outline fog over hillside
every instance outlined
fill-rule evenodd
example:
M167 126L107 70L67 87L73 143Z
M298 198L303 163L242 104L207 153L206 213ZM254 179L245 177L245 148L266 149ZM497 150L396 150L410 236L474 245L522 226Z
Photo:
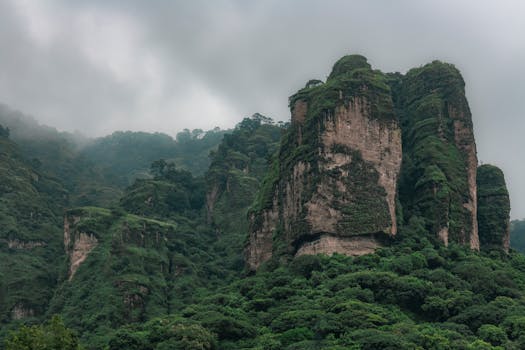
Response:
M0 3L0 43L4 49L0 54L0 102L34 116L39 122L68 131L78 130L89 136L103 136L118 130L155 131L173 135L185 128L230 128L247 116L259 111L277 120L289 120L286 98L303 85L304 77L325 79L325 64L347 53L362 53L368 57L373 66L385 71L401 71L438 59L454 63L465 76L467 94L473 114L479 158L482 162L496 164L504 169L511 193L513 218L525 217L525 185L521 183L525 173L518 150L524 147L521 132L525 126L522 98L525 94L525 45L523 41L525 5L519 1L403 1L303 1L247 3L243 1L142 2L138 1L60 1L38 2L23 0L10 0Z

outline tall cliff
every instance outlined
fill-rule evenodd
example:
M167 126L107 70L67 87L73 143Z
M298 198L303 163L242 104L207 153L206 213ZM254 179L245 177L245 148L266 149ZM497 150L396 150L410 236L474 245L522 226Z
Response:
M352 55L343 57L335 65L326 82L311 79L305 87L290 98L291 126L281 141L280 152L265 180L249 215L250 226L248 242L245 252L249 268L254 269L273 256L327 253L358 255L369 253L381 245L381 237L394 236L399 226L415 218L424 223L425 229L447 245L451 242L467 245L476 251L481 247L478 234L477 157L471 113L465 94L465 83L460 73L453 65L436 61L403 74L397 73L384 74L371 68L364 56Z
M353 55L344 57L335 64L327 82L311 81L301 90L290 98L292 124L282 141L279 155L264 182L250 216L250 236L246 251L247 262L250 268L255 269L275 253L293 255L324 253L329 254L337 252L349 255L359 255L371 252L380 245L380 236L395 235L397 231L396 210L397 183L402 159L401 144L401 131L393 109L390 87L384 74L372 69L364 56Z
M418 216L423 218L428 231L437 235L446 244L453 242L469 245L473 249L479 249L479 243L477 223L477 197L476 182L477 160L471 113L465 96L464 81L458 70L452 65L436 61L422 67L410 70L395 87L396 107L401 119L403 134L403 157L402 178L400 184L400 195L405 217Z
M484 248L493 249L491 248L501 249L508 253L510 245L510 202L503 172L498 167L486 164L478 167L477 172L478 200L478 219L480 247Z

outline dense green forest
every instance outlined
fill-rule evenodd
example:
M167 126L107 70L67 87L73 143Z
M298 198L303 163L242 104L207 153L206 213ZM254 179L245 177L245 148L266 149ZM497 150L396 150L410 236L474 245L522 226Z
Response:
M128 132L116 132L106 137L91 139L78 134L57 131L56 129L40 125L30 117L0 105L0 123L9 127L11 140L17 143L18 148L22 155L33 163L34 168L59 180L68 192L68 199L71 206L93 205L107 207L117 203L125 188L133 183L136 178L150 177L149 168L152 162L162 158L175 163L179 168L190 171L197 175L202 175L207 171L210 161L208 155L210 151L216 149L226 131L218 128L208 131L197 129L191 131L186 129L178 133L175 138L162 133Z
M474 249L465 242L466 229L473 230L471 213L467 211L469 184L464 170L469 159L457 140L458 125L452 104L459 104L470 119L462 78L452 65L436 62L410 71L406 76L373 71L363 56L347 56L337 63L327 83L313 79L289 101L301 98L314 102L305 125L278 123L258 113L239 122L233 130L184 130L173 138L162 133L118 132L102 138L92 139L42 126L25 115L0 106L0 340L6 349L121 349L152 350L175 349L350 349L361 350L384 349L525 349L525 254L525 221L508 222L510 207L502 170L492 166L474 166L478 189L478 215L481 249ZM275 192L292 193L289 185L278 176L300 177L290 164L307 156L315 157L321 167L328 161L320 156L323 127L318 116L332 121L337 107L349 102L343 91L378 102L371 107L377 117L400 115L404 152L396 213L398 224L396 235L385 236L373 253L359 256L274 254L255 271L246 268L245 250L248 245L249 216L257 210L296 204L285 196L271 197ZM363 173L359 180L378 182L378 175L355 149L350 153ZM445 241L435 233L446 225L451 241ZM333 147L329 156L336 159L349 150ZM336 178L342 174L328 167L324 174ZM511 249L507 252L504 240L510 229ZM316 185L320 178L311 176L308 185ZM277 214L284 225L288 222L282 211ZM273 252L284 250L282 241ZM319 168L313 168L310 174L320 174ZM385 195L377 185L377 197Z

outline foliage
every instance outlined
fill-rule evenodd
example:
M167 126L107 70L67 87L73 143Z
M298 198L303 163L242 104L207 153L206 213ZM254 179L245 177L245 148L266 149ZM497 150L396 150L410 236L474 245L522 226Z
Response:
M481 346L492 350L499 346L510 349L520 349L522 336L521 328L525 306L522 298L525 285L524 267L525 257L516 253L496 258L490 254L478 253L457 245L446 248L438 242L433 242L405 228L402 240L372 255L355 258L340 256L304 256L278 267L264 266L254 275L236 279L231 285L203 294L194 305L189 305L171 317L179 317L187 322L196 322L218 336L217 349L238 348L261 349L270 348L293 349L316 348L395 349L473 349ZM146 327L135 332L152 332Z
M511 250L509 255L487 250L475 252L455 242L470 223L463 209L467 183L464 156L455 144L449 106L470 117L461 76L453 66L438 62L410 71L405 77L372 70L363 56L347 56L337 62L326 83L314 80L289 99L292 107L297 100L307 101L309 108L303 126L278 124L259 114L243 120L231 133L184 130L174 141L168 135L120 132L81 147L71 135L5 117L6 112L0 107L1 125L9 125L10 138L0 137L0 337L17 328L5 340L6 349L77 349L79 342L88 349L428 349L525 349L525 256ZM319 121L331 118L336 107L363 95L370 101L371 117L387 122L401 114L405 154L399 204L403 205L398 235L375 253L357 257L315 255L267 261L255 274L243 271L242 249L247 234L247 211L259 212L273 205L275 192L292 173L292 165L300 161L311 165L312 184L341 174L319 171ZM355 161L347 170L349 185L361 188L357 203L340 209L347 219L342 230L380 230L384 225L382 193L375 185L380 175L348 148L326 150L351 155ZM508 212L503 177L493 166L479 167L480 229L491 242L500 236ZM436 239L434 232L447 223L453 238L447 248ZM514 243L524 229L522 222L512 222ZM70 209L70 205L104 202L109 208L86 206ZM208 166L202 155L213 149ZM306 187L304 200L310 197L313 187ZM80 264L73 275L72 263ZM296 142L299 131L304 143Z
M109 350L118 350L123 349L136 350L151 349L166 350L170 349L191 350L211 350L216 349L217 336L209 331L198 323L175 317L167 317L154 319L142 325L127 326L119 330L109 342Z
M385 197L385 190L378 182L380 175L376 168L362 158L361 150L337 144L329 147L323 140L324 131L336 121L337 108L355 106L361 101L368 117L375 120L386 129L396 120L387 76L378 70L372 70L365 57L357 55L349 55L336 62L326 83L311 82L288 99L293 116L296 108L302 105L307 107L304 115L294 120L283 136L279 153L262 183L261 189L250 209L251 224L249 232L257 232L264 226L267 210L279 213L280 218L274 231L274 254L281 255L285 253L295 254L290 247L310 238L313 233L307 215L306 204L312 201L317 194L326 201L328 206L337 211L336 234L341 236L379 233L388 229L391 224L390 215ZM327 169L324 165L327 157L351 157L352 163ZM292 214L282 209L291 197L294 201ZM342 181L348 190L340 191ZM293 217L285 225L286 216Z
M72 242L65 249L72 249L82 233L96 237L98 244L90 251L86 260L71 279L71 274L61 277L65 280L56 291L48 312L62 314L67 325L82 331L81 339L90 348L98 348L105 344L113 329L130 322L140 322L171 313L192 301L196 296L194 292L196 288L210 287L220 282L224 275L220 267L212 265L212 256L207 252L213 238L208 227L197 221L193 221L185 217L173 217L169 222L133 215L117 209L111 210L88 207L71 210L66 214L69 221L69 234Z
M63 258L62 236L62 208L67 200L67 193L60 183L36 170L29 161L25 160L16 144L5 138L0 138L0 258L2 262L0 269L0 336L7 330L6 323L21 316L30 317L44 312L53 294L53 290L57 284L60 263Z
M464 82L458 70L452 65L436 61L422 67L412 69L403 77L391 75L390 84L394 90L396 110L400 117L402 129L403 151L403 161L399 189L400 201L403 205L404 221L409 221L411 217L416 216L423 218L426 229L434 234L446 229L448 233L448 240L465 244L469 242L473 219L465 204L469 199L468 174L465 170L468 166L467 156L456 141L456 122L459 118L464 128L471 128L471 117L464 90Z
M482 248L500 248L504 247L508 250L509 231L510 201L503 173L499 168L486 164L479 167L477 171L478 207L478 227L480 244Z
M66 328L61 318L55 314L48 323L42 325L27 327L29 326L23 326L15 332L12 332L6 340L5 345L5 350L78 350L82 349L75 333Z
M105 178L111 179L113 183L121 188L129 185L137 178L147 176L150 164L154 161L162 158L174 163L178 167L189 171L197 175L202 175L209 166L208 154L211 150L215 149L226 131L217 128L208 132L198 129L191 131L187 129L178 133L175 139L165 134L157 133L133 132L116 132L109 136L97 139L82 150L81 155L95 163L102 169Z
M242 251L248 229L247 214L248 209L258 192L259 187L266 185L261 183L270 166L273 157L277 151L282 133L286 126L282 124L275 124L272 119L256 113L249 118L245 118L239 123L231 134L225 134L223 139L216 151L210 154L211 164L206 176L207 201L206 205L208 222L212 225L219 236L219 239L215 248L221 259L220 264L224 264L236 270L241 270L244 264L242 255Z
M163 218L169 218L175 215L184 215L190 217L194 217L199 214L204 205L205 197L205 186L202 178L194 178L190 172L177 169L174 163L169 163L162 159L152 162L151 168L151 172L154 177L153 179L137 179L134 184L126 189L123 196L120 201L122 207L131 213L144 216Z

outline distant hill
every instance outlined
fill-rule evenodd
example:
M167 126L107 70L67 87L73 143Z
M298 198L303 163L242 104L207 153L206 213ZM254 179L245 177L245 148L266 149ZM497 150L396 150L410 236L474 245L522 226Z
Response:
M175 139L165 134L140 132L120 131L105 137L90 139L78 134L60 132L53 128L41 125L34 119L20 112L12 110L0 104L0 123L9 128L11 139L17 143L20 150L26 159L32 159L41 171L60 180L69 193L70 201L73 206L82 205L96 205L107 206L117 203L123 189L132 184L135 179L148 177L149 166L152 162L161 158L172 161L179 167L190 171L196 175L202 175L207 169L210 163L209 154L211 150L216 149L223 136L228 130L215 129L208 131L198 129L191 131L186 129L178 133Z

